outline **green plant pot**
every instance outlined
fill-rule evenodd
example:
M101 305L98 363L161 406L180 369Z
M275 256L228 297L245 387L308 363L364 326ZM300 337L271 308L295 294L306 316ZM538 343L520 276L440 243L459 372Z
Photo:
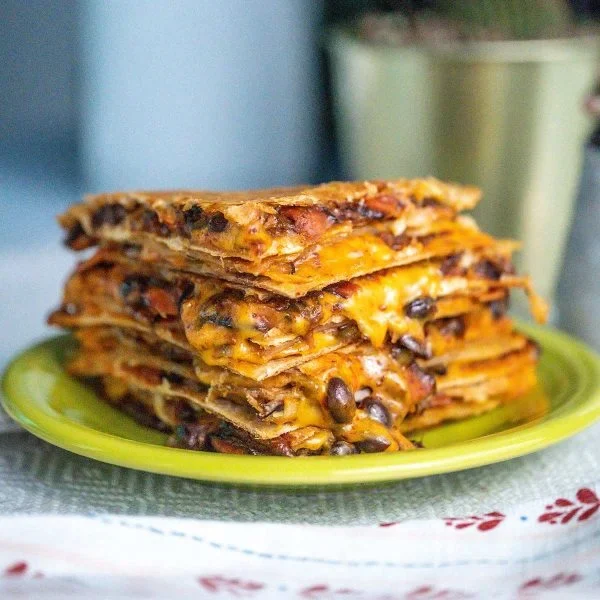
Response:
M434 172L435 131L436 123L434 118L435 100L432 90L433 67L429 53L420 47L393 48L365 43L344 29L336 29L329 38L328 44L333 82L335 113L342 163L348 175L360 178L372 176L391 177L403 176L416 177Z
M522 239L525 247L516 260L520 270L531 274L540 293L552 301L571 219L584 142L591 126L582 109L583 99L595 83L599 55L597 38L507 42L479 42L436 48L421 47L393 48L363 42L344 29L332 31L328 45L331 61L336 112L342 159L349 175L359 178L435 175L440 178L475 184L484 189L484 200L474 213L482 228L498 236Z

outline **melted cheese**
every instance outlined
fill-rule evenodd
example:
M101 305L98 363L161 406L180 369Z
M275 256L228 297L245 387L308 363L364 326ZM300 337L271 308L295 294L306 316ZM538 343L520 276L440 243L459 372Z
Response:
M496 242L491 237L461 222L454 221L446 224L445 233L435 237L424 244L417 238L400 250L394 250L378 236L366 233L360 236L337 240L329 244L320 244L310 251L294 260L294 269L290 270L289 260L277 259L265 262L265 266L249 270L254 274L264 276L275 282L299 285L307 283L320 287L336 281L343 280L395 266L406 265L426 258L445 256L457 251L478 247L485 248L494 246Z

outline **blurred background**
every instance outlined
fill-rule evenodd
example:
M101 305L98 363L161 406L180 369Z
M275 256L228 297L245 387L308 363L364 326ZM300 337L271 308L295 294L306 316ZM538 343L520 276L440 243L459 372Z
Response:
M431 175L483 186L486 198L476 215L482 226L497 235L521 238L525 244L519 267L533 275L539 291L553 302L555 321L600 345L600 322L594 315L600 288L594 281L600 260L600 161L595 157L599 135L593 136L599 104L595 98L599 51L596 21L600 15L600 0L227 0L2 0L0 8L0 275L3 284L0 317L6 338L15 341L10 351L44 333L42 317L58 298L61 281L74 259L61 249L54 215L87 191L152 187L241 188L316 182L332 179Z

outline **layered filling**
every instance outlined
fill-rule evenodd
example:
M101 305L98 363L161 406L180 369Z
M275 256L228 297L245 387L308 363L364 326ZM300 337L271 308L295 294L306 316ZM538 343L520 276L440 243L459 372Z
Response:
M478 231L466 217L450 222L441 222L424 230L407 230L398 234L383 231L367 232L319 243L296 255L279 255L254 263L239 259L225 258L199 254L191 250L185 251L165 245L151 239L141 240L133 236L123 237L126 253L130 258L153 265L168 266L174 269L218 278L238 285L251 286L291 298L298 298L314 290L319 290L332 284L393 267L409 265L426 260L441 259L459 251L496 256L506 261L517 246L514 242L497 241Z
M298 451L297 442L302 439L304 450L311 439L311 453L329 452L337 441L343 441L363 451L391 451L410 448L411 444L399 433L398 426L408 411L432 392L433 378L414 364L400 364L390 356L365 347L341 354L332 353L260 383L232 374L224 369L206 368L180 349L167 349L166 344L146 335L132 335L122 330L91 328L78 331L81 349L69 365L70 372L76 375L90 377L108 377L121 382L128 390L133 388L147 392L163 400L184 399L191 407L209 412L245 431L255 440L272 440L287 434L289 440L296 440L294 452ZM178 424L163 416L162 421L171 427Z
M202 255L192 251L183 251L161 244L154 240L139 241L128 239L128 254L138 260L201 275L208 275L239 285L250 286L291 298L298 298L312 291L323 289L329 285L390 268L408 265L427 260L440 259L460 251L468 251L481 254L499 255L508 259L518 245L509 241L496 241L479 231L467 217L460 217L455 221L438 223L423 230L407 230L398 234L364 231L355 235L316 244L296 255L276 256L254 263L243 260Z
M322 186L225 193L187 191L115 193L89 197L59 218L67 233L66 244L77 251L98 245L96 252L79 265L66 284L62 306L50 316L50 323L74 329L81 345L69 364L70 373L95 380L107 400L145 424L170 432L173 446L238 454L275 454L291 456L408 450L415 447L404 434L445 421L475 415L512 400L536 385L537 346L515 330L506 314L510 290L520 288L529 296L534 317L543 322L547 308L532 290L529 278L516 276L510 258L518 244L489 237L459 211L475 206L479 191L430 179L326 184Z
M108 194L88 197L84 203L72 207L59 219L68 232L66 243L77 250L93 245L98 239L123 240L155 240L178 251L188 250L220 257L241 258L254 263L268 257L298 254L314 244L350 235L357 229L373 226L396 235L408 227L422 226L443 218L452 219L458 209L473 208L479 197L479 190L430 180L413 180L331 183L309 188L291 188L224 193L184 191L176 192L139 192Z
M509 318L495 319L489 310L482 310L460 318L436 320L427 326L434 357L426 359L404 347L389 344L378 351L368 344L353 346L320 357L259 382L218 367L208 367L191 352L163 341L152 334L111 327L82 328L76 333L82 347L69 366L72 373L80 376L109 378L128 391L132 389L153 394L159 417L161 402L183 400L194 409L207 412L227 421L257 440L271 440L286 435L288 440L303 440L302 449L314 453L338 452L339 443L351 446L353 451L389 451L411 448L401 433L411 422L418 429L424 419L446 414L449 406L468 403L480 404L485 409L519 395L535 384L536 348L527 338L513 331ZM163 416L160 420L170 429L180 424Z
M418 351L424 357L430 357L432 352L426 341L425 325L431 320L457 316L486 305L497 319L506 311L508 288L528 286L528 280L514 276L510 261L500 254L491 256L464 251L437 261L427 261L406 267L393 269L334 285L296 300L254 289L235 286L214 278L199 277L167 269L150 269L114 249L103 249L80 267L67 283L62 307L51 318L51 322L65 326L73 326L109 323L154 331L157 336L177 344L191 347L206 365L225 367L247 377L261 380L315 357L366 339L377 349L388 341Z

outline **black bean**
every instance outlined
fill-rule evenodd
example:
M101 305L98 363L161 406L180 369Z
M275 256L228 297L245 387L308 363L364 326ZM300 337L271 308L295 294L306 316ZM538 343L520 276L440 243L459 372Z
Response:
M327 406L334 420L339 423L349 423L353 420L356 410L356 403L353 394L344 381L338 377L334 377L328 381L327 392Z
M94 238L87 235L80 223L76 223L68 232L63 243L68 247L76 251L83 250L95 244L96 242Z
M464 318L461 316L453 317L441 319L437 322L439 330L443 335L448 336L452 336L458 338L462 338L465 332L466 326Z
M222 315L218 313L210 313L202 316L200 320L201 324L206 322L211 323L224 328L233 329L234 325L234 322L232 317L228 315Z
M222 212L217 212L211 216L208 223L208 227L211 232L218 233L223 232L227 228L228 222Z
M186 228L190 231L204 228L208 226L208 218L200 206L192 206L189 210L184 211L183 215L184 221Z
M418 340L411 335L405 334L400 337L398 341L399 344L410 351L418 357L421 358L427 359L431 358L431 351L425 343Z
M345 441L341 440L335 442L332 446L329 452L330 455L341 456L356 454L358 453L357 448L352 444Z
M197 418L197 414L195 410L186 402L182 400L178 402L176 409L177 418L185 423L189 423L194 422Z
M474 265L474 272L479 276L483 278L494 280L499 280L502 274L502 268L497 265L493 262L489 260L483 260Z
M266 333L270 330L275 326L275 321L272 314L266 313L261 313L257 312L252 314L254 328L258 331L262 333Z
M368 438L357 443L357 445L361 452L368 453L384 452L391 444L390 440L383 436L373 436L375 437Z
M163 372L161 375L168 381L173 384L176 385L181 385L184 383L185 379L184 377L177 373L171 372Z
M141 229L146 232L152 233L166 237L170 235L171 232L167 224L160 222L158 215L154 211L148 210L144 210L141 217Z
M414 357L413 353L404 347L398 344L392 346L391 351L393 358L402 366L408 365L414 361Z
M98 228L106 224L106 225L115 226L121 223L126 218L126 210L121 204L109 204L102 206L93 213L92 218L92 224L94 228Z
M224 421L220 421L218 429L218 432L221 437L230 437L234 435L236 431L232 424L228 422Z
M223 307L231 306L235 301L245 299L245 293L242 289L228 288L223 291L218 293L211 296L209 302L211 306L220 308Z
M435 365L427 367L426 372L427 373L431 375L435 375L442 376L447 374L447 368L446 366L442 364L437 364L439 365Z
M392 418L387 408L379 401L373 398L370 398L364 402L363 408L370 418L383 424L388 427L392 425Z
M70 228L64 240L65 245L69 246L77 240L80 236L85 234L85 232L81 224L82 223L77 222L74 226Z
M404 305L404 312L408 318L423 319L432 315L436 312L436 304L434 299L428 296L424 296L415 299Z
M440 270L443 275L454 275L460 272L459 265L460 267L460 261L464 253L460 252L448 256L444 259L440 266Z
M488 305L494 319L494 320L498 320L503 317L506 313L509 307L509 302L508 298L502 298L504 299L495 300L489 303Z
M339 329L336 333L337 338L342 341L348 342L353 341L359 336L359 331L354 323L342 324Z
M426 207L435 207L437 208L442 207L445 205L443 203L435 198L431 197L425 197L421 202L421 206Z
M401 250L410 244L412 240L409 236L403 233L399 235L393 235L391 232L385 231L381 233L380 232L379 236L389 247L396 251Z
M127 299L129 296L134 295L139 296L147 287L147 278L137 275L132 275L125 278L121 283L119 287L119 293L123 299Z

